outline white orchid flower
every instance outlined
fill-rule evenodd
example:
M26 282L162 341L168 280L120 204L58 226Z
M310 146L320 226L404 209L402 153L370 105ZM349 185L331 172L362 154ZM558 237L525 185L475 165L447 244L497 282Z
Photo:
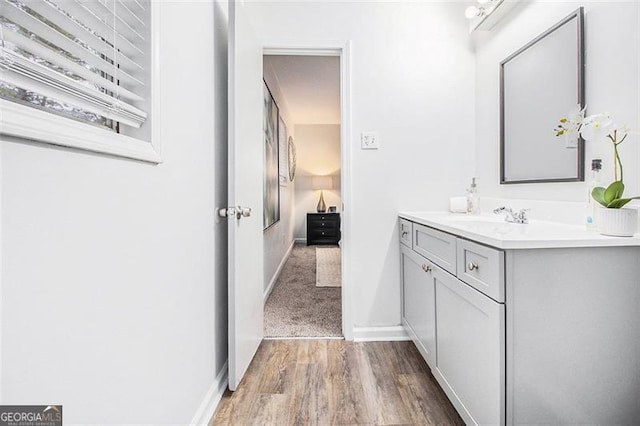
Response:
M628 135L630 130L626 125L619 126L615 124L608 113L597 114L586 117L584 117L586 107L581 110L578 105L577 113L575 109L569 114L567 118L561 118L556 128L554 129L556 136L563 136L573 143L580 134L585 141L593 141L609 139L613 145L614 151L614 182L606 189L602 187L594 189L592 195L594 199L607 208L620 208L629 202L633 199L640 199L640 197L622 198L622 194L624 189L623 178L623 167L618 149L618 145L624 142ZM608 196L612 200L607 200Z
M608 113L602 113L589 116L584 119L581 131L581 135L586 141L605 139L613 130L614 124Z
M579 103L570 113L568 118L569 122L575 125L576 127L582 124L585 118L586 106L585 107L581 109Z

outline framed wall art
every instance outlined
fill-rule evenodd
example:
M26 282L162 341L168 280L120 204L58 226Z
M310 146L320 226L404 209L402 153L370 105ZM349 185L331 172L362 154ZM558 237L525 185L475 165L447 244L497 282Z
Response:
M264 81L264 118L263 122L264 136L264 170L263 193L263 229L268 229L280 220L280 196L279 173L279 110L275 101L267 85Z
M280 186L287 186L289 181L288 176L287 134L287 130L286 125L282 117L279 117L279 128L278 132L279 148L279 182Z

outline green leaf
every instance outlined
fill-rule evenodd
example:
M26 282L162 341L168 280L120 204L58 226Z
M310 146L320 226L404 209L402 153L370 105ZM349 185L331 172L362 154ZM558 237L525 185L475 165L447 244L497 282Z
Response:
M615 181L608 186L604 193L604 200L607 205L613 201L622 197L624 190L624 185L622 181Z
M604 198L605 188L601 187L594 187L592 191L592 198L597 202L605 207L607 207L608 202L605 202Z
M635 197L627 198L619 198L615 200L614 200L605 207L609 208L612 208L617 209L621 208L628 203L634 199L640 199L640 195Z

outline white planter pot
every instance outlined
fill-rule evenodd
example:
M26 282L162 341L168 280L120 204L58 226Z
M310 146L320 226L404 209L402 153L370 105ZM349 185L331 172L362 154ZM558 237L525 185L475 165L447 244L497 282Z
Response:
M596 225L600 234L611 236L620 236L624 237L633 236L637 230L638 222L638 212L636 209L628 208L614 209L597 207L595 213L595 217Z

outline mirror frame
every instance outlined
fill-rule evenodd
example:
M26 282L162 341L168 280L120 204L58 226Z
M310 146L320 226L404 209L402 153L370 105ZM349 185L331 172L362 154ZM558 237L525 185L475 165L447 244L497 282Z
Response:
M584 30L584 8L580 7L569 15L505 59L500 64L500 184L540 183L545 182L580 182L584 181L585 171L585 157L584 140L579 136L576 156L577 164L577 176L568 178L529 179L519 180L507 180L505 176L505 99L504 76L504 66L509 62L543 39L547 36L574 19L577 19L577 73L578 95L577 104L579 104L581 109L585 107L585 53Z

